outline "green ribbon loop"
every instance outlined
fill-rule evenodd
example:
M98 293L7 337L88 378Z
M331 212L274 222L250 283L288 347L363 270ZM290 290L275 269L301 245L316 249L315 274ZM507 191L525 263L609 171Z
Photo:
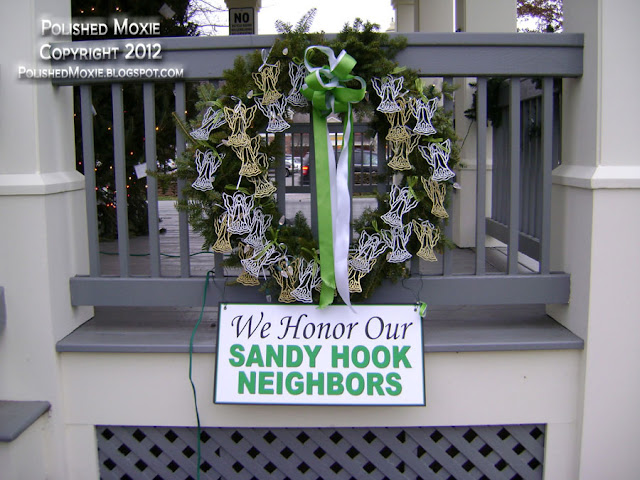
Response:
M302 94L312 103L314 110L318 111L321 115L326 116L332 112L347 112L350 103L356 103L362 100L366 93L366 84L362 78L350 74L357 61L343 50L337 58L329 47L311 46L305 52L304 62L310 72L305 79L305 83L302 88ZM314 67L309 63L308 55L311 50L318 50L326 54L329 59L329 65ZM345 84L353 79L360 83L360 88L350 88Z
M346 266L346 257L348 250L348 234L345 240L345 224L334 225L335 216L340 216L337 205L342 204L344 195L348 195L344 173L349 171L344 166L344 161L350 164L351 139L353 134L353 123L350 104L360 102L366 94L366 84L362 78L352 75L351 72L357 61L343 50L337 57L330 48L322 46L311 46L305 51L304 62L309 72L302 87L302 94L310 101L312 108L315 154L315 174L317 198L319 247L320 253L320 274L323 282L320 298L320 309L333 303L336 287L345 302L349 305L349 297ZM341 156L337 171L333 154L333 149L329 142L326 118L331 112L338 113L346 113L345 119L342 151L347 152L345 158ZM314 49L323 53L328 57L328 65L316 67L310 64L308 56ZM346 83L354 81L360 83L360 88L349 87ZM348 218L346 228L349 229ZM334 250L339 253L334 256Z

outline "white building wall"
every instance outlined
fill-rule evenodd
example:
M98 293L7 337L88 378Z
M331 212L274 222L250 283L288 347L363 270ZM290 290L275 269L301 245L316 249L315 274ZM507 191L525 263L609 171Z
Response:
M585 32L585 76L565 83L563 166L554 174L554 267L572 273L572 303L548 308L554 316L586 340L586 351L451 353L426 354L427 407L402 408L339 408L218 406L211 404L214 360L212 355L195 355L195 374L203 422L207 426L459 425L541 422L548 424L545 479L636 478L634 447L640 421L635 409L640 402L639 297L637 290L640 255L636 255L640 226L636 205L640 205L640 159L631 145L639 126L640 97L632 93L640 70L634 20L640 17L640 4L632 0L565 0L565 30ZM6 227L0 237L0 284L5 287L7 326L0 334L0 398L12 400L48 400L52 412L39 420L14 444L0 449L0 459L11 458L10 466L27 465L15 478L89 479L98 477L94 424L195 425L195 417L187 376L188 357L183 354L55 354L55 342L85 320L91 311L70 307L68 278L87 269L85 214L81 177L74 169L71 88L54 88L47 82L15 81L17 64L34 64L39 38L35 12L58 18L69 18L67 0L29 0L12 6L13 19L0 30L2 44L11 46L0 51L0 218ZM25 443L44 450L42 464L27 463Z
M56 469L56 459L51 458L49 442L50 425L47 416L43 415L17 438L9 443L0 443L0 475L3 479L12 480L33 480L51 478Z
M64 395L55 343L88 318L91 310L71 308L68 284L69 277L87 270L86 226L82 175L75 171L73 128L72 89L53 87L49 81L17 80L18 66L38 67L38 45L45 40L40 34L39 18L70 19L70 6L68 0L25 0L11 5L11 21L5 21L0 32L0 123L0 220L3 226L0 238L0 283L5 289L7 326L0 334L0 399L21 401L36 400L51 402L50 412L2 450L10 452L11 478L37 479L42 478L67 479L65 429L63 414Z
M554 171L553 205L555 210L553 224L555 238L562 248L554 250L553 267L570 272L572 276L572 291L569 305L549 307L549 313L585 339L585 349L581 361L578 434L579 453L576 457L580 479L637 478L638 472L634 452L640 421L636 406L640 403L640 361L638 312L640 308L639 284L640 260L637 250L640 222L636 207L640 204L640 160L633 139L640 126L637 114L640 98L630 93L636 90L635 80L640 73L640 61L637 54L640 38L636 33L635 19L640 15L640 4L632 0L564 0L565 31L585 33L584 76L580 79L564 81L563 102L563 165Z
M425 357L426 407L334 407L214 405L212 401L215 360L214 354L194 354L193 375L197 390L199 412L202 425L210 427L289 427L494 425L528 423L543 423L548 425L548 441L557 446L545 467L545 478L561 480L574 477L564 475L571 470L572 434L575 430L576 402L581 352L573 350L560 351L486 352L462 353L429 353ZM161 425L196 426L193 400L188 378L188 354L170 354L64 353L61 358L64 375L64 389L67 395L65 422L80 433L78 439L88 438L90 425ZM76 454L70 463L71 479L98 478L76 474L88 463L84 458L95 456L95 445L91 440L83 444L80 440L74 447Z

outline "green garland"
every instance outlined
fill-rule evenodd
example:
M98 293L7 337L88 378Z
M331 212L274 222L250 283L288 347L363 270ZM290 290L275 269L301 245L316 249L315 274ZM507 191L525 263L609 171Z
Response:
M442 96L450 97L453 89L445 83L439 92L433 84L424 89L416 71L399 66L392 58L406 46L406 39L377 32L377 25L356 20L352 26L347 26L334 40L327 42L321 34L308 34L297 31L287 33L276 41L269 56L269 64L280 62L281 67L276 90L286 93L291 89L287 63L304 58L305 49L310 45L327 45L337 53L344 49L358 61L352 73L364 79L368 85L365 100L355 105L356 118L368 120L371 137L375 134L385 136L389 133L390 125L385 115L376 110L381 100L371 86L373 77L382 78L389 74L403 78L407 97L421 98L425 101ZM188 213L190 225L204 238L203 250L210 250L218 239L216 225L224 211L222 193L232 194L237 190L249 195L254 193L254 186L246 177L238 175L242 163L235 151L224 144L232 132L227 123L212 131L207 141L194 139L189 133L200 126L202 119L201 115L186 125L180 123L189 141L189 146L183 158L178 161L178 176L192 183L199 175L193 160L197 150L209 150L224 155L221 167L217 170L212 190L200 191L188 186L185 191L187 200L179 202L178 208ZM254 95L261 93L251 76L264 64L260 51L243 57L236 58L233 68L224 72L224 81L217 87L210 83L202 83L197 90L199 100L195 105L202 112L209 107L234 109L240 99L249 107L257 101ZM286 251L289 256L310 261L317 257L317 243L303 215L298 213L292 223L284 223L272 195L264 198L256 198L254 207L273 217L266 235L268 241ZM419 204L402 218L405 224L413 221L428 220L442 232L445 220L432 213L432 203L420 179L430 177L433 171L415 148L409 155L411 170L402 173L400 187L411 185L411 192ZM418 144L424 146L450 140L451 147L449 166L454 169L460 159L451 114L438 107L430 121L436 131L434 135L420 136ZM369 297L383 279L397 280L408 275L404 263L388 263L382 256L361 280L362 292L351 296L353 302ZM389 193L378 197L376 210L368 209L353 225L357 232L372 234L384 227L383 215L388 211ZM267 118L258 111L245 133L253 137L264 131L267 124ZM261 288L275 299L281 294L281 288L272 275L261 280ZM240 266L239 236L234 234L231 238L233 252L224 263L228 266ZM262 140L259 151L271 159L284 157L275 141L268 145ZM406 248L414 255L422 246L413 233ZM377 181L391 183L395 171L387 167L386 175L378 175ZM441 234L434 250L442 252L449 241ZM443 207L448 207L453 182L449 179L446 183L447 196ZM308 112L308 108L293 108L299 112ZM315 61L312 56L311 63L322 63L323 59Z

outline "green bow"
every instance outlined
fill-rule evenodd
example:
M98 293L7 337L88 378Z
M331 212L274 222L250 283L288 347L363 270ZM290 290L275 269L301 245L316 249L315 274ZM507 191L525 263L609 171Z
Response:
M302 88L302 93L312 104L314 110L325 116L332 112L340 113L347 112L351 103L357 103L364 98L366 91L366 84L362 78L350 74L357 61L343 50L337 58L329 47L313 46L306 49L304 63L310 72L305 79L305 83ZM314 67L310 65L307 56L314 48L326 54L329 59L329 66ZM349 80L356 80L361 83L361 88L350 88L345 85Z
M310 72L305 79L305 83L302 88L303 95L311 102L313 123L315 152L315 172L320 260L320 273L323 283L320 298L320 307L322 308L333 303L336 287L344 302L350 305L348 285L348 251L350 240L350 198L348 182L348 174L351 163L351 153L353 141L353 118L350 104L362 101L366 92L366 84L362 78L352 75L351 72L357 61L343 50L336 58L331 48L320 46L307 47L304 59L305 65ZM332 112L345 114L342 151L337 167L333 153L333 148L329 148L328 131L326 117ZM314 67L308 62L308 53L314 49L323 53L328 57L329 65ZM350 88L345 84L353 79L360 83L360 88Z

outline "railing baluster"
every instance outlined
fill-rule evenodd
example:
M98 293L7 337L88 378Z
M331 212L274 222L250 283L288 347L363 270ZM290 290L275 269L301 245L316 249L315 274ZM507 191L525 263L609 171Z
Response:
M442 272L444 276L448 276L452 274L452 250L445 247L443 255L443 268ZM450 212L450 217L444 227L444 236L451 239L453 235L453 224L451 216L452 212ZM444 97L443 102L443 106L446 113L453 112L454 106L453 99ZM444 77L443 82L453 86L453 77Z
M541 225L539 240L540 240L540 254L539 265L541 274L550 274L550 254L551 206L551 199L553 151L553 146L552 142L553 134L553 119L554 117L553 106L554 101L553 96L553 78L549 77L545 77L543 81L542 118L542 156Z
M315 181L315 149L313 135L310 133L309 142L310 151L309 152L308 173L310 189L310 205L311 227L314 238L318 238L317 206L317 193ZM313 127L310 119L309 127L309 131L313 133Z
M521 184L525 183L528 187L524 193L522 211L525 216L521 222L521 230L528 235L535 236L535 218L536 210L535 206L536 200L536 186L538 169L537 162L537 140L531 130L531 123L537 121L537 111L535 99L527 99L528 112L522 122L527 122L524 131L529 149L526 157L527 173L521 177Z
M520 192L519 188L520 184L520 78L511 78L510 87L509 117L510 145L510 196L509 227L508 258L508 265L507 274L518 274L518 257L520 214Z
M531 154L532 144L530 136L528 134L528 125L531 113L531 104L529 100L521 101L520 131L521 145L521 174L519 184L521 202L520 207L520 230L524 233L528 233L528 222L529 218L528 205L528 201L533 179L532 174L531 162L532 158Z
M80 86L81 106L81 119L84 173L85 179L86 210L87 218L90 275L97 278L100 274L99 234L98 229L96 191L95 159L91 86L87 85Z
M378 179L386 173L387 166L386 168L387 163L386 140L378 132L377 137L377 141L378 163L377 169ZM387 189L386 181L377 181L377 193L383 196Z
M147 169L150 173L147 177L147 195L150 260L150 267L151 277L159 277L161 272L160 259L159 225L158 202L158 190L156 174L157 170L156 137L155 98L155 88L153 83L144 83L143 88L144 116L145 132L145 158Z
M285 160L286 156L285 149L285 134L281 133L277 133L274 140L278 146L278 148L282 153L283 156L275 170L275 177L277 188L277 205L280 212L286 215L286 175L285 171L286 169ZM291 169L293 172L293 156L292 159L292 165Z
M224 267L223 263L224 259L223 254L219 253L215 253L214 256L214 276L217 278L224 278Z
M500 147L501 149L500 162L497 170L499 174L499 188L500 194L498 199L499 203L499 221L506 225L508 224L509 210L509 195L508 193L509 179L508 171L509 173L509 132L508 121L509 117L508 108L502 115L503 124L507 127L500 127ZM494 171L496 171L496 166L494 163Z
M190 261L189 234L188 215L186 211L180 211L178 215L179 221L180 262L180 271L182 277L190 277ZM185 123L186 112L185 82L180 82L175 84L175 102L176 114L181 121ZM180 128L176 128L176 160L183 155L185 148L185 139ZM186 185L186 180L179 178L177 182L178 198L179 202L186 201L185 195L183 191Z
M128 222L127 181L125 154L124 117L122 84L117 83L113 83L112 88L113 124L114 153L116 197L118 240L118 246L120 270L120 277L129 277L129 245Z
M485 250L486 238L486 154L487 128L487 78L478 77L477 82L477 100L476 104L477 134L477 167L476 174L477 178L476 185L476 258L475 275L484 275L486 271L486 254Z
M541 212L540 207L541 203L539 200L542 193L542 188L541 184L542 180L542 141L541 136L534 144L535 148L533 158L535 162L534 165L534 177L532 193L530 197L530 209L532 213L530 221L530 232L533 237L539 239L540 237L540 224ZM535 111L536 125L542 125L542 99L537 97L534 101Z

